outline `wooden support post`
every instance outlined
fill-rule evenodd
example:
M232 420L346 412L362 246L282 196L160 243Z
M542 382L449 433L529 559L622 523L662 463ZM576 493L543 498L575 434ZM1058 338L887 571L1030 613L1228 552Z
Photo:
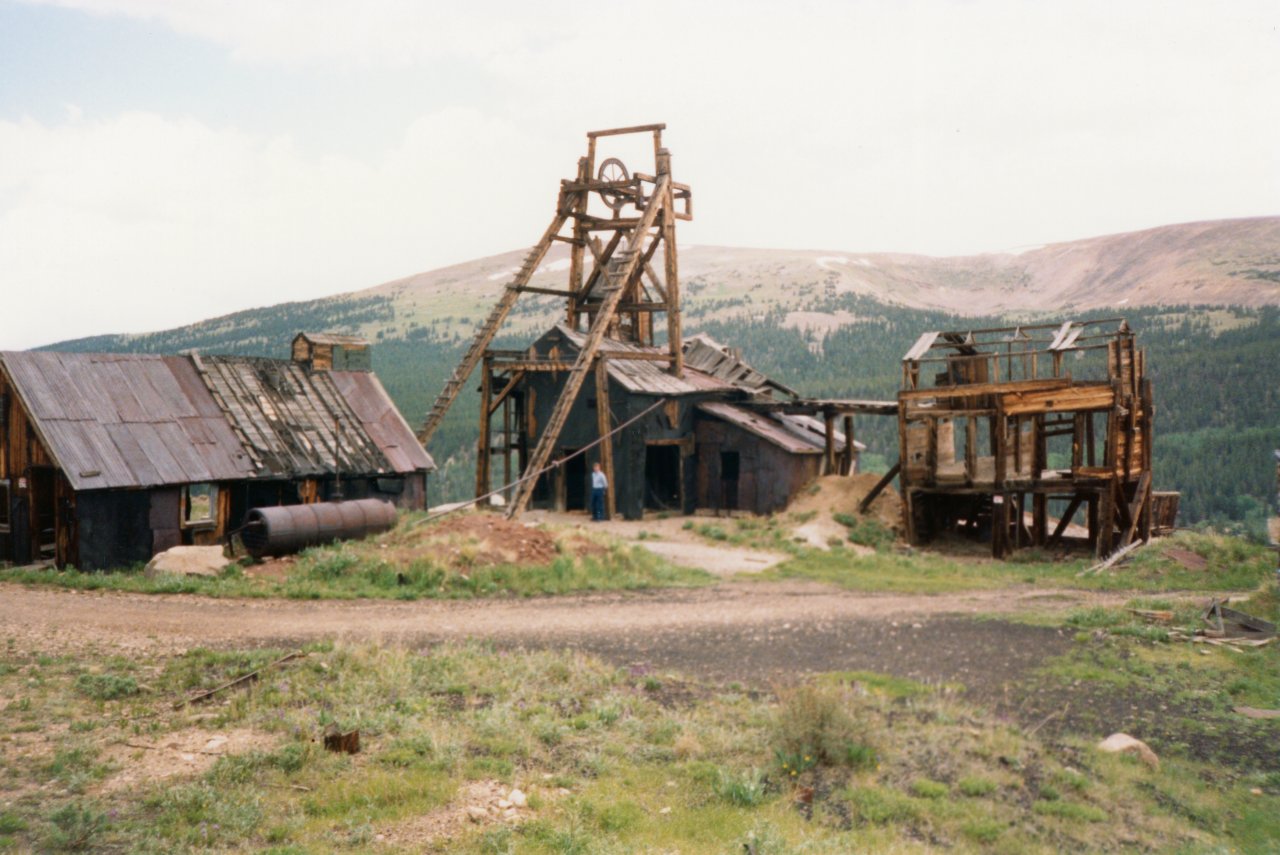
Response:
M966 483L971 485L976 474L977 460L976 450L978 421L976 416L968 416L966 431L965 464Z
M844 457L841 474L848 476L854 474L854 466L856 457L854 427L854 418L852 414L845 414L843 418L843 430L845 437Z
M1095 555L1100 559L1111 553L1116 526L1115 482L1113 478L1099 497L1097 517L1097 530L1098 534L1095 546Z
M1033 545L1042 547L1046 544L1047 536L1047 504L1048 498L1046 494L1037 492L1033 496L1033 524L1031 541Z
M1083 459L1084 423L1087 415L1083 413L1074 413L1073 417L1072 450L1071 466L1073 473L1081 467Z
M671 373L677 377L683 377L683 349L680 293L675 225L676 221L674 200L670 180L671 165L669 151L660 147L656 153L657 172L660 178L665 175L667 180L664 184L663 211L660 224L663 246L667 299L668 348L671 359ZM660 200L652 199L649 204L658 204Z
M583 283L584 268L584 255L589 234L580 216L574 216L573 239L570 251L570 264L568 290L573 294L567 300L566 320L569 327L576 330L578 326L579 314L578 302ZM571 207L574 213L580 215L587 212L588 194L584 189L575 192ZM577 182L582 186L591 180L589 156L579 159Z
M512 423L511 402L509 397L503 400L502 408L503 430L503 454L504 458L503 475L503 484L508 486L512 481L513 470L512 463ZM508 498L511 491L507 490L504 494L504 498Z
M612 429L611 411L609 401L609 383L607 369L607 358L602 354L597 358L596 371L596 392L597 426L599 435L602 439L600 447L601 466L607 480L606 497L606 511L609 518L616 516L616 488L614 480L614 465L611 433Z
M483 360L481 379L481 399L479 433L477 444L477 453L475 495L477 499L489 492L491 482L490 465L490 449L491 437L490 433L491 409L490 405L492 374L492 366L491 357L486 354Z
M825 436L825 469L824 474L834 474L836 471L836 455L834 431L835 415L830 412L824 413Z

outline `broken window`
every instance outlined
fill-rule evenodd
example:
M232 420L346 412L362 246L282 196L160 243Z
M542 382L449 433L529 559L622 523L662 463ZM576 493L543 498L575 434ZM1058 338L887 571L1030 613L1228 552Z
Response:
M10 533L10 482L7 480L0 480L0 533Z
M213 526L216 522L217 486L212 484L203 483L186 485L183 489L182 514L182 523L184 527Z

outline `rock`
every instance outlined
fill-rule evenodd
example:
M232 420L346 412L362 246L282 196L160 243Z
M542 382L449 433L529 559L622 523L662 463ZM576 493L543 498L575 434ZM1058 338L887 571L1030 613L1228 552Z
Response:
M667 806L660 809L658 814L665 815L669 814L673 811L671 807Z
M466 812L469 820L475 823L480 823L488 817L488 810L482 806L473 805L467 807Z
M217 735L208 740L204 748L204 751L209 752L214 752L223 747L229 741L227 736L221 735Z
M512 807L512 803L506 799L498 799L497 804L498 808L505 810Z
M154 556L144 569L144 575L149 579L161 574L185 576L215 577L232 562L224 555L222 546L178 546Z
M1130 753L1135 754L1145 763L1154 769L1159 769L1159 759L1153 750L1142 741L1123 733L1115 733L1100 742L1097 746L1099 750L1109 753Z
M524 792L517 788L511 790L508 799L513 806L520 808L527 806L527 797Z

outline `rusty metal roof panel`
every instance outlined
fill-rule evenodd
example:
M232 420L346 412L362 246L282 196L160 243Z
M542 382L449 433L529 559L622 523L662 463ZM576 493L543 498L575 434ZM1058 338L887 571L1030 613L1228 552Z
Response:
M315 344L333 345L351 347L370 347L370 341L366 338L359 336L343 334L303 332L298 334L295 338L302 338Z
M210 410L208 396L188 360L149 355L30 352L4 352L0 359L36 428L57 463L75 490L152 486L251 477L253 468L226 420Z
M806 438L787 430L768 414L751 412L725 403L713 402L706 402L698 404L698 409L706 413L752 433L789 452L799 454L822 453L825 447L823 443L815 444Z
M436 468L431 457L417 440L416 436L374 373L359 371L335 371L327 373L337 390L355 412L373 440L386 456L395 471L402 473Z
M706 392L731 392L735 390L733 385L692 368L686 367L684 378L677 378L666 372L666 364L657 361L643 360L609 359L607 365L609 376L627 390L639 394L667 396L678 396ZM617 353L638 353L665 354L666 350L606 338L599 349L606 354ZM554 328L566 340L579 350L585 342L586 335L571 329L562 323Z

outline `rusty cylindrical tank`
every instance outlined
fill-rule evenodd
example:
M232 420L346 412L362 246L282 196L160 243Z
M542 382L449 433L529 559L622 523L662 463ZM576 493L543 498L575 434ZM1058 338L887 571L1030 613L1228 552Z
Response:
M249 510L241 536L247 551L256 558L292 554L308 547L340 540L357 539L388 530L395 526L397 513L394 504L378 499L357 500L256 508Z

